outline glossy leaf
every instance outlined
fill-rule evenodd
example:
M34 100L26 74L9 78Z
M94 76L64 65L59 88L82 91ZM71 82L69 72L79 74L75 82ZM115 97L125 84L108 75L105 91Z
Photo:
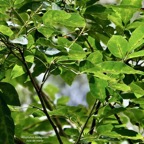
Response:
M11 116L11 113L8 107L3 99L4 96L1 95L3 95L0 91L0 132L1 130L0 135L0 143L3 144L14 144L14 124L13 120Z
M4 82L0 82L0 89L2 93L2 96L4 100L7 104L16 106L20 106L20 103L18 94L14 87L9 83Z
M4 25L0 25L0 32L5 35L10 37L11 35L12 37L13 32L10 28Z
M112 36L110 40L108 42L108 47L110 51L114 56L119 58L124 59L125 56L128 51L129 47L128 46L128 42L121 36L115 35L113 36Z

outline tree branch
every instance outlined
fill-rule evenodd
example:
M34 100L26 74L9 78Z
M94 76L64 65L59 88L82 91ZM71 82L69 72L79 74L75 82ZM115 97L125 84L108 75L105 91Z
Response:
M55 125L52 120L48 113L46 108L45 105L44 101L41 94L41 90L40 92L39 89L38 85L35 80L32 76L32 75L29 69L26 61L24 55L23 51L19 48L19 51L21 55L23 62L27 72L34 87L37 93L40 100L41 104L43 108L43 111L47 117L47 118L52 126L55 132L57 137L60 144L64 144L63 143L60 136L56 126Z
M89 134L92 135L94 130L94 128L96 125L96 118L93 118L92 124L90 129ZM98 101L95 107L95 110L94 115L97 115L98 114L98 110L100 107L101 103L102 102Z
M86 121L82 127L82 128L78 137L75 143L75 144L79 144L79 142L83 133L84 130L90 118L91 117L96 105L97 101L96 100L90 112L88 117L87 117Z

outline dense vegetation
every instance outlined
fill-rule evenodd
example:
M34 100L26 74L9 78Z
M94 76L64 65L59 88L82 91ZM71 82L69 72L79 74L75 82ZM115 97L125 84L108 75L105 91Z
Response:
M37 144L41 143L52 144L100 144L109 143L114 144L126 141L131 144L134 143L143 143L144 128L144 48L144 15L142 5L142 0L122 0L118 5L101 5L98 0L4 0L0 0L0 144L13 144L32 143ZM67 106L68 97L61 97L55 103L55 95L59 90L51 85L44 85L50 75L60 75L67 84L71 85L77 75L85 74L88 80L90 90L86 97L87 107L81 105L75 106ZM27 90L30 92L31 102L25 110L21 107L22 99L28 99L27 93L21 94ZM16 88L19 85L25 89L22 93ZM41 81L36 78L41 75Z

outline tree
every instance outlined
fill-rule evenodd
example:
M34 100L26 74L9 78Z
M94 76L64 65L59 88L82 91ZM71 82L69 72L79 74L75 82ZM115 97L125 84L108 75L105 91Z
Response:
M78 144L83 144L120 143L125 140L130 144L143 142L144 112L144 62L143 58L144 54L143 46L144 40L144 24L143 15L142 0L122 0L118 5L102 5L96 0L54 0L50 1L38 0L0 0L0 81L0 144L28 143L69 144L73 143ZM88 107L80 106L70 106L66 105L67 101L67 97L62 97L54 104L55 87L49 85L44 89L44 84L50 75L60 75L67 84L71 85L75 77L81 74L86 74L89 82L90 91L87 95L87 99ZM28 89L31 93L31 103L25 111L22 111L18 93L15 87L19 84ZM43 77L41 82L37 81L37 77L43 73ZM124 106L124 100L128 100L128 104ZM41 119L44 115L47 119ZM38 133L44 131L46 134ZM129 124L132 126L130 129Z

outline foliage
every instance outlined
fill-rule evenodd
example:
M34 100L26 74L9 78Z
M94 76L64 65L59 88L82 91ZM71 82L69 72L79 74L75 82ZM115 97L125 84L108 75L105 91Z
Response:
M143 48L144 38L144 22L143 15L142 0L122 0L118 5L101 5L98 0L51 0L0 0L0 81L0 143L6 144L25 143L72 144L70 143L83 144L120 143L125 140L131 144L136 142L140 143L144 141L143 135L144 133L144 71L144 52ZM68 98L64 96L58 100L56 104L54 103L55 95L59 90L52 85L48 85L45 89L43 86L50 75L60 75L67 84L71 85L75 77L81 74L86 74L89 82L90 91L87 95L87 99L88 107L80 106L67 106ZM15 87L20 84L31 92L31 103L25 111L21 109L19 97ZM38 81L37 77L43 73L42 82ZM129 100L129 104L125 106L123 103L125 100ZM131 130L128 124L131 124ZM45 132L44 134L39 132Z

